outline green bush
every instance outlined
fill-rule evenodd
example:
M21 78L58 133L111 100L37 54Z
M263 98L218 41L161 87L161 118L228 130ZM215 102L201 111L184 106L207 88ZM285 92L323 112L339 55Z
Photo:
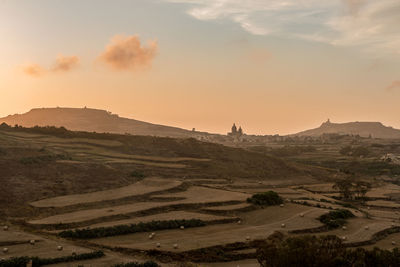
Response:
M44 155L40 155L32 157L24 157L20 159L20 163L27 165L32 164L37 164L46 162L50 162L60 160L71 160L71 157L67 155L63 154L48 154Z
M399 266L400 258L400 252L398 248L393 249L392 251L375 248L372 250L367 250L362 248L352 249L347 249L336 235L318 237L312 236L294 237L283 240L277 240L266 242L257 249L257 259L261 266L266 267L281 267L285 266L298 267L315 267L319 266L330 267L353 267L357 266L364 267L377 267L375 266L395 267Z
M15 257L5 260L0 260L0 267L25 267L30 260L32 260L32 267L37 267L45 265L55 264L59 263L77 261L91 259L100 258L106 255L101 251L95 251L93 252L80 254L55 258L50 258L28 257Z
M282 203L284 203L283 202L282 198L275 192L273 191L269 191L267 192L254 194L253 196L247 199L247 202L257 205L278 205Z
M142 172L135 170L131 172L130 175L131 177L140 178L144 178L145 176Z
M147 261L143 263L134 262L126 263L122 263L114 265L113 267L159 267L161 266L152 261Z
M173 229L177 229L183 226L186 228L204 226L207 224L204 221L196 219L189 220L180 220L158 221L154 221L146 223L139 222L138 224L120 225L108 227L102 227L90 229L91 228L82 229L68 230L60 232L58 236L65 238L71 238L86 239L113 236L129 234L139 232L144 232L158 230Z
M320 222L326 225L331 229L337 228L345 224L346 223L346 219L354 217L354 215L351 211L344 209L341 209L337 210L331 211L328 213L320 216L319 218Z

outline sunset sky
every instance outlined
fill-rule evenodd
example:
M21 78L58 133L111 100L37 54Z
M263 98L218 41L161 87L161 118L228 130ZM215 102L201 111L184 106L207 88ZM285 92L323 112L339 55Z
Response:
M400 128L400 0L172 0L0 0L0 116L24 112L37 107L89 107L109 110L122 116L155 123L226 134L233 122L243 126L245 133L262 134L287 134L318 126L329 117L334 122L357 121L380 121L386 125Z

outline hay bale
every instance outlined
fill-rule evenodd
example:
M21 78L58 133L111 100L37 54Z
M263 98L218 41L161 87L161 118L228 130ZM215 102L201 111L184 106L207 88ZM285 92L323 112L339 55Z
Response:
M31 245L35 245L36 240L35 242L35 240L30 240L30 243Z
M160 243L157 243L156 246L157 247L159 248L161 245Z
M396 245L396 242L394 241L391 242L392 245Z
M180 229L183 230L186 228L184 226L180 226Z
M348 237L344 236L342 238L343 241L347 240L347 238Z
M61 245L57 246L57 249L58 251L62 251L63 250L63 246L59 246Z
M151 233L149 236L149 239L153 239L153 235Z
M365 230L369 230L369 226L365 226Z
M346 226L342 226L342 230L347 230L347 227Z
M178 244L175 243L173 246L174 249L177 249L178 248Z
M9 249L7 248L3 248L3 253L8 253L9 251Z
M239 225L243 224L242 223L242 221L240 220L236 223Z
M283 222L281 225L281 228L285 228L286 226Z
M284 204L280 204L280 207L284 207Z
M150 234L154 236L157 234L153 232L153 233Z
M246 240L250 240L250 236L246 236Z
M302 213L300 213L300 217L304 217L304 214Z
M6 224L4 227L3 225L3 230L6 231L8 231L9 228Z

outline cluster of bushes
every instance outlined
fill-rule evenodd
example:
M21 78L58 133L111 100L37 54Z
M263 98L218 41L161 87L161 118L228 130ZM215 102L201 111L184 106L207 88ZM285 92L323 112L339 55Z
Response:
M71 160L71 157L65 154L47 154L45 155L41 155L28 157L24 157L20 159L20 163L28 165L29 164L35 164L47 162L50 162L58 160Z
M346 249L341 240L335 235L318 237L312 236L294 237L279 241L276 240L268 242L257 249L257 259L262 267L280 267L284 266L299 267L315 267L319 266L330 267L352 267L356 266L365 267L374 267L379 266L392 267L399 266L400 258L400 252L398 248L393 249L392 251L375 248L372 250L367 250L362 248L352 249Z
M350 146L345 146L340 149L340 154L348 156L360 157L361 156L365 157L369 155L370 153L369 149L367 147L361 146L354 147Z
M247 199L247 202L257 205L278 205L283 203L283 202L282 198L275 192L273 191L269 191L267 192L254 194L253 196Z
M4 149L0 147L0 155L6 155L7 154L5 150Z
M382 161L368 161L354 160L350 161L328 160L318 161L302 160L301 163L309 165L312 165L339 170L341 172L351 175L355 174L360 175L374 176L387 175L391 176L400 175L400 165L390 163Z
M205 226L206 224L204 221L196 219L192 219L188 220L178 220L158 221L154 221L146 223L139 222L138 224L120 225L108 227L102 227L90 229L91 228L82 229L68 230L60 232L59 235L64 238L74 238L85 239L105 237L112 236L122 235L140 232L145 232L150 231L172 229L177 229L182 226L186 228L195 227Z
M351 211L344 209L340 209L338 210L330 211L329 213L321 215L319 218L319 221L327 226L331 229L337 228L344 225L346 223L346 219L354 217L354 215Z
M126 263L122 263L114 265L113 267L161 267L156 262L152 261L147 261L143 263L134 262Z
M313 146L309 145L305 146L297 146L285 145L285 146L277 148L273 148L264 146L258 146L250 147L249 150L266 154L272 154L273 156L282 157L287 157L300 155L304 153L311 152L315 152L317 149Z
M25 267L32 260L32 267L37 267L45 265L55 264L59 263L77 261L91 259L100 258L106 255L101 251L94 251L94 252L79 254L69 256L65 256L56 258L50 258L28 257L15 257L5 260L0 260L0 267Z
M275 156L281 157L292 156L296 156L305 153L315 152L316 150L317 149L313 146L307 145L309 146L286 146L279 148L275 148L271 150L271 153Z
M131 177L138 178L144 178L145 176L145 174L137 170L135 170L131 172L130 175Z

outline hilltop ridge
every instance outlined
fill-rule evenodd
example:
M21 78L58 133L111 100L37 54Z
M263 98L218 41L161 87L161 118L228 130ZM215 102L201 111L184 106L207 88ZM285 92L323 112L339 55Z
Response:
M165 137L191 137L193 133L190 131L176 127L154 124L133 119L124 118L105 110L86 108L70 108L59 107L55 108L35 108L26 113L11 115L0 119L0 123L6 123L9 125L20 125L25 127L42 126L49 126L64 127L70 130L77 131L97 132L101 133L105 132L109 133L143 135L149 135Z
M326 122L322 123L320 127L313 129L308 130L297 133L296 136L319 136L325 134L335 134L358 135L364 137L368 137L388 139L395 139L400 138L400 130L389 127L384 125L380 122L358 122L337 123L333 123L328 119Z

